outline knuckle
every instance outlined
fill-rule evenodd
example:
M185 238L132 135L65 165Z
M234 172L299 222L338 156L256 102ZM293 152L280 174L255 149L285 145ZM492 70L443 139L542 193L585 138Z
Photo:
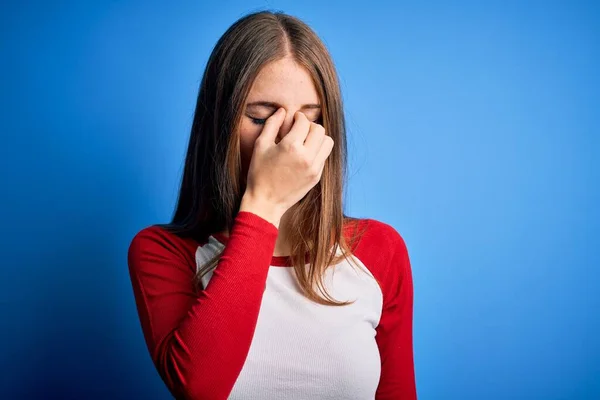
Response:
M288 153L291 153L295 151L295 148L294 143L292 143L285 141L281 141L279 145L282 146L283 150Z
M311 161L306 158L302 158L301 163L301 164L304 169L308 170L308 173L311 174L312 165Z
M256 147L261 148L264 144L264 140L260 137L256 139L254 143L254 147Z
M291 142L288 147L288 151L289 151L294 154L299 154L301 151L301 145L297 142Z
M320 174L321 172L319 167L314 165L310 167L309 168L308 172L311 179L316 179L320 177Z

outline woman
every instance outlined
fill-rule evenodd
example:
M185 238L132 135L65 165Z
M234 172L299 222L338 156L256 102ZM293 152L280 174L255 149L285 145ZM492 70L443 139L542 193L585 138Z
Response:
M346 142L341 95L335 68L324 45L306 23L282 13L260 12L245 16L232 25L219 40L210 57L200 87L177 207L171 224L148 226L134 237L129 249L129 269L140 320L151 357L162 379L177 399L416 399L412 341L413 290L411 268L404 240L391 226L373 219L355 219L342 214L342 196L346 167Z

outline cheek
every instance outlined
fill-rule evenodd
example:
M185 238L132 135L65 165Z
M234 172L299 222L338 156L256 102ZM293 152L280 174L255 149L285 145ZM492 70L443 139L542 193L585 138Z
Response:
M240 144L240 149L242 161L246 166L250 161L254 146L254 144L261 131L260 126L255 125L250 122L243 121L238 132L239 136Z

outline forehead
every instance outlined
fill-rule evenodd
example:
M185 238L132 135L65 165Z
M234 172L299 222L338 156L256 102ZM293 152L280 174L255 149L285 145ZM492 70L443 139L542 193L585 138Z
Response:
M268 101L277 103L286 106L314 103L319 103L319 98L310 73L303 67L292 59L288 58L284 58L270 63L264 66L259 73L252 85L247 100L248 103L256 101Z

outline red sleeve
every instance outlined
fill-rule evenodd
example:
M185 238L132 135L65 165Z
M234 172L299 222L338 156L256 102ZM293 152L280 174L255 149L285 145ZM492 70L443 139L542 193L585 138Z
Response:
M381 278L384 301L381 319L376 330L376 340L381 354L381 373L380 382L376 392L376 400L412 400L417 398L415 379L413 348L413 285L411 267L407 249L404 240L397 232L393 230L392 235L396 237L395 243L387 270Z
M226 247L207 287L199 293L193 291L192 281L196 271L195 256L195 245L158 227L148 227L138 233L133 239L129 247L128 262L133 291L143 332L150 354L159 374L173 395L179 399L227 399L246 359L254 333L278 231L276 226L255 214L243 211L238 213Z

